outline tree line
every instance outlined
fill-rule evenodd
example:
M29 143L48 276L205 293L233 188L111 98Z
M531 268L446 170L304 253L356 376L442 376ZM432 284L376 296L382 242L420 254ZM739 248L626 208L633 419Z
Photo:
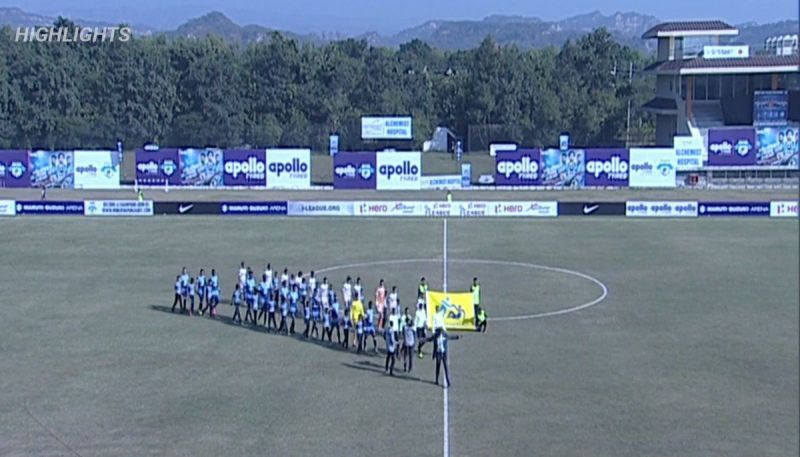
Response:
M555 145L561 132L570 132L573 145L616 146L624 145L631 101L631 137L644 143L653 137L653 121L637 108L653 94L653 79L639 75L629 80L629 65L640 70L648 58L617 42L604 28L557 48L524 51L516 47L501 47L489 36L476 49L448 52L434 49L417 39L395 49L372 47L364 40L346 39L321 46L303 45L276 32L270 39L243 47L215 37L169 40L163 37L140 37L126 42L84 43L15 42L13 30L6 26L0 33L0 148L69 148L114 146L119 138L130 148L151 142L165 146L309 146L316 150L327 150L329 133L339 133L341 150L387 147L419 148L438 125L446 126L465 139L474 132L486 132L489 140L515 141L526 146ZM414 117L414 141L410 144L364 143L360 138L361 115L408 114ZM61 17L56 26L75 26Z

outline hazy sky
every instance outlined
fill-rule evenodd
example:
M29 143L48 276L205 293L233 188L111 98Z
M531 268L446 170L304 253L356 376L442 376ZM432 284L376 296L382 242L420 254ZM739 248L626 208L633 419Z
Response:
M508 14L539 17L550 21L596 10L606 14L622 11L632 11L653 15L662 19L718 18L734 23L754 21L763 22L798 18L798 0L602 0L561 0L557 1L513 0L406 0L396 1L374 0L240 0L235 2L219 0L22 0L14 1L0 0L0 6L15 6L29 12L50 15L61 14L76 18L117 22L122 21L162 28L174 28L187 20L214 10L220 11L239 24L253 24L305 33L310 32L339 32L351 34L373 31L388 34L434 19L480 19L491 14Z

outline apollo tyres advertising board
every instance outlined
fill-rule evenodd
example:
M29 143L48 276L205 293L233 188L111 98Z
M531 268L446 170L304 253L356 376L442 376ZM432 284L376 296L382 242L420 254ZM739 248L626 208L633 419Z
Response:
M421 186L421 180L422 168L420 152L378 152L376 159L376 166L377 170L376 183L377 190L420 190Z
M309 149L268 149L266 152L266 187L269 189L307 189L311 187L311 162Z
M667 188L676 187L676 180L677 160L674 149L670 148L634 148L630 150L630 159L629 186L634 187L657 188Z

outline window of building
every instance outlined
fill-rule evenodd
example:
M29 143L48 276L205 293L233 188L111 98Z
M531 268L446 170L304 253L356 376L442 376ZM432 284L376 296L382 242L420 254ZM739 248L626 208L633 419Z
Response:
M753 75L752 82L752 86L753 90L767 90L771 89L771 75L767 74L757 74Z
M734 75L734 97L744 97L748 96L751 92L749 82L749 75Z
M735 96L734 89L734 75L721 75L721 98L729 98Z
M796 91L800 89L800 74L796 73L785 73L780 76L779 83L779 89Z
M699 75L694 77L694 89L693 100L706 100L707 96L707 75Z
M720 75L709 75L707 78L707 99L712 100L716 100L720 99L720 90L721 88Z

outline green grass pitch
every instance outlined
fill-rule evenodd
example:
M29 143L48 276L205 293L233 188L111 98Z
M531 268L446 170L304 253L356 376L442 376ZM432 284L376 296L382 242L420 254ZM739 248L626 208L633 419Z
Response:
M0 315L0 456L233 456L278 455L351 456L363 455L436 456L443 454L443 389L433 385L434 367L429 357L415 360L414 372L391 378L383 375L383 356L359 355L329 346L202 318L171 314L172 284L180 267L218 269L227 301L240 260L261 271L266 261L279 268L320 271L339 289L345 276L361 276L369 296L381 277L399 286L401 302L410 306L419 276L426 276L434 289L442 283L442 220L414 219L225 218L196 216L136 219L18 218L1 221L0 280L3 285ZM450 344L453 387L448 390L450 454L454 456L790 456L798 453L798 223L791 220L653 220L560 218L551 220L448 220L448 289L466 290L473 276L479 276L490 320L487 334L468 334ZM595 277L607 287L608 297L591 308L553 317L492 322L491 318L544 313L591 302L603 292L596 283L558 271L484 263L479 260L511 261L570 270ZM232 309L225 303L220 312L229 317ZM342 265L381 262L356 268Z

